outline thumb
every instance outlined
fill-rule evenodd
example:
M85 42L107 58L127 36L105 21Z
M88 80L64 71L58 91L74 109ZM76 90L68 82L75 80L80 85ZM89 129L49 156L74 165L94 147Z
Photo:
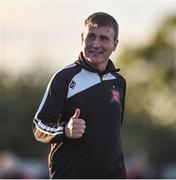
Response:
M78 119L80 115L80 109L76 109L74 115L73 114L72 118Z

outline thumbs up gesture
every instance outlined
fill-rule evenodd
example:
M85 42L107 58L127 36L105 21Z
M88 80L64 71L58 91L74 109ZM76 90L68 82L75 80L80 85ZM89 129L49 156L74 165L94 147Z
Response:
M79 119L80 113L80 109L76 109L74 114L70 119L68 123L65 127L65 133L67 137L74 139L81 138L84 133L86 128L85 123L86 122L82 119Z

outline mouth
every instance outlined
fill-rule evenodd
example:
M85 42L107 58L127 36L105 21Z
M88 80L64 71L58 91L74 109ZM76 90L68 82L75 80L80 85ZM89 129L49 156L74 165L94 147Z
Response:
M101 51L90 50L89 53L95 55L100 55L105 54L103 53L105 52Z

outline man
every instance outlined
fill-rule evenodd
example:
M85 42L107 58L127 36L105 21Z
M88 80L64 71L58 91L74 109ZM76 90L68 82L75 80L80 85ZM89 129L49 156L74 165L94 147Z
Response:
M47 88L41 103L33 121L33 131L36 139L42 142L51 144L51 150L49 156L49 172L50 178L125 178L126 170L125 172L124 160L121 145L121 130L124 111L125 94L126 86L125 80L117 71L109 58L111 54L115 50L118 43L118 25L116 21L110 14L99 12L91 15L85 20L84 31L81 36L83 49L79 56L78 60L73 64L68 66L54 75Z

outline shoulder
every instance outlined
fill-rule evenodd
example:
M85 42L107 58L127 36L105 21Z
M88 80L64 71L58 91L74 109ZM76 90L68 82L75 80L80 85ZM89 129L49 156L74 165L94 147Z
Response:
M54 74L50 79L49 83L48 84L48 88L50 88L54 89L60 87L64 87L68 86L69 83L73 77L74 76L81 71L81 69L77 64L73 63L74 64L71 64L56 72Z
M116 72L112 74L119 80L126 84L126 80L120 73Z
M57 71L52 77L51 79L52 81L56 81L59 80L64 81L68 79L72 79L72 78L75 74L80 73L78 72L82 69L76 64L75 63L68 65L62 69Z
M118 82L118 84L121 84L119 85L125 89L126 89L126 80L120 73L116 72L112 74L116 77L116 78Z

